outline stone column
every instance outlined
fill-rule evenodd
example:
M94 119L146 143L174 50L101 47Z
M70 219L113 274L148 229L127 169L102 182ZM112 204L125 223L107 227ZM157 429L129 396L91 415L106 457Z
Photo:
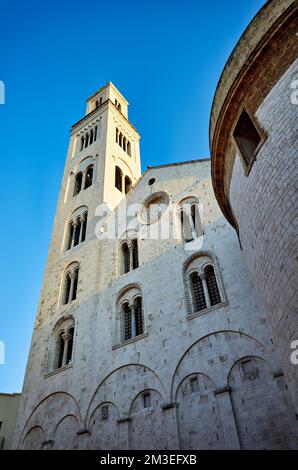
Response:
M210 307L211 307L211 303L209 293L205 274L200 274L200 277L202 281L202 284L204 292L206 303L207 308Z
M42 450L52 450L54 445L54 440L48 439L50 440L46 440L42 442Z
M86 216L87 215L83 214L80 217L80 229L79 238L79 242L80 244L83 240L82 239L83 231L83 227Z
M74 246L76 232L76 228L78 224L78 223L75 219L75 222L74 220L72 224L73 228L73 232L72 237L71 248L75 247Z
M129 450L130 448L129 435L129 429L131 418L129 417L126 417L118 419L119 431L119 450Z
M180 449L179 435L178 428L177 415L177 411L178 403L166 403L161 406L164 414L165 426L165 431L167 438L167 449L176 450Z
M86 171L82 172L82 179L81 190L84 190L85 188L86 175Z
M76 275L77 274L73 271L68 274L70 278L71 281L70 286L69 294L68 299L68 303L70 303L71 302L73 298L74 282Z
M221 420L225 442L225 447L227 450L230 449L240 450L241 446L238 433L235 417L230 395L231 391L231 387L225 387L214 391L215 396L216 396L219 408Z
M88 450L88 448L90 433L89 429L85 428L83 428L78 431L77 430L78 442L78 449L83 450Z
M67 356L68 352L69 340L71 339L71 335L70 335L67 333L66 333L62 335L62 337L64 341L64 348L63 352L62 367L63 367L67 365Z

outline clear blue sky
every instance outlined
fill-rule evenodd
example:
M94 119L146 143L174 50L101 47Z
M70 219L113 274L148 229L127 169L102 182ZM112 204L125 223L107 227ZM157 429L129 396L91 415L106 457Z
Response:
M6 84L6 105L0 105L1 153L2 172L1 191L2 210L1 231L1 308L0 339L6 344L6 365L0 365L0 392L17 392L21 390L37 305L68 144L70 126L84 115L85 99L108 81L112 81L130 102L129 118L141 134L141 149L142 167L209 156L208 139L208 127L210 108L216 85L225 62L239 37L251 19L263 4L264 0L212 0L162 0L114 1L92 0L85 2L74 0L28 1L1 0L0 36L1 46L0 79Z

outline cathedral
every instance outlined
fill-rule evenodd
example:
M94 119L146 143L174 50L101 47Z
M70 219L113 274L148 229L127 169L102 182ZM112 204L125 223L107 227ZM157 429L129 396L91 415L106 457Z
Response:
M298 339L295 281L297 270L293 264L293 235L291 229L298 207L291 195L295 174L294 157L295 151L294 129L297 124L297 106L291 102L292 81L297 69L297 2L273 0L266 3L247 28L226 64L214 97L210 122L211 159L207 158L149 167L141 174L139 135L128 116L128 102L111 81L88 98L85 116L73 125L59 197L13 443L14 449L298 449L297 367L290 362L290 341ZM289 197L280 198L284 185ZM277 223L281 214L284 221L282 226ZM274 220L274 209L280 209Z

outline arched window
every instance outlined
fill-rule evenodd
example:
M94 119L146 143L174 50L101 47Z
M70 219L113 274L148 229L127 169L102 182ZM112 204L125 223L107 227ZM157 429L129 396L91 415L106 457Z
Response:
M122 148L123 136L121 132L120 131L119 138L119 144Z
M196 199L192 197L187 199L183 201L179 204L180 208L181 237L185 242L189 242L202 235L203 233L203 227L200 214L199 205Z
M211 253L202 251L193 254L183 263L183 275L186 299L186 303L188 314L194 314L202 311L206 308L208 312L212 307L216 307L219 305L226 305L226 296L220 273L215 256Z
M127 138L123 137L123 141L122 146L124 151L126 151L126 139Z
M119 135L119 131L117 127L116 129L116 143L118 143Z
M132 186L132 183L129 177L127 175L125 178L125 194L127 194L130 190Z
M82 181L83 175L80 171L75 177L75 181L74 188L73 196L75 196L80 193L82 186Z
M123 317L122 321L123 325L123 341L125 341L140 335L144 333L143 322L142 301L142 297L136 297L132 303L126 302L122 304L122 313Z
M121 261L120 270L121 274L125 274L134 269L138 268L139 264L138 253L138 239L134 237L134 238L130 239L129 236L126 241L122 242L120 246L121 250Z
M93 175L93 165L89 165L86 171L85 181L85 185L84 189L86 189L92 185Z
M200 277L197 272L193 272L190 276L192 294L194 307L195 311L199 311L206 308L207 307L203 285L202 279Z
M115 168L115 186L121 193L122 191L122 173L121 169L117 166Z
M95 109L99 107L99 103L97 99L95 102Z
M215 305L221 302L220 292L219 291L213 266L209 265L204 269L206 280L206 282L207 286L211 305Z
M85 149L89 144L89 135L87 132L85 135Z
M51 343L55 347L51 347L49 352L52 359L50 361L49 366L49 371L56 370L71 364L72 360L73 353L74 327L74 321L72 317L66 319L58 322L54 329Z
M145 333L144 309L143 307L142 294L139 286L132 284L122 290L117 300L116 311L116 318L114 323L115 329L114 340L114 344L118 345L125 341L140 337Z
M94 143L97 139L97 133L98 127L99 126L95 125L94 130Z
M117 108L121 113L121 104L119 103L118 103Z
M123 243L122 244L122 270L124 274L129 272L130 270L130 251L127 243L125 242Z
M79 272L79 268L77 264L75 262L75 265L67 271L65 275L64 286L64 294L63 303L66 304L70 303L74 300L76 299L77 293L78 278Z
M131 144L128 140L127 142L127 153L130 157L131 155Z
M88 213L87 211L80 213L80 210L79 210L75 212L75 215L72 220L68 223L69 231L67 245L67 249L70 249L82 242L85 241L86 236L87 222Z

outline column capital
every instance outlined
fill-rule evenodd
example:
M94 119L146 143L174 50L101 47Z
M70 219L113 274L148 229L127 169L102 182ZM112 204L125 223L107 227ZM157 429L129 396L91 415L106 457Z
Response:
M71 280L74 279L75 279L76 275L76 272L74 271L70 271L68 274L68 275Z
M117 422L119 424L129 422L133 419L131 417L127 416L128 417L123 417L118 419Z
M165 411L170 409L177 408L179 404L175 402L167 402L169 403L165 403L161 404L161 408Z
M62 336L63 340L65 341L69 341L72 337L69 333L64 333Z
M214 390L214 395L218 395L226 393L231 393L232 390L230 386L227 386L220 388L216 390Z

